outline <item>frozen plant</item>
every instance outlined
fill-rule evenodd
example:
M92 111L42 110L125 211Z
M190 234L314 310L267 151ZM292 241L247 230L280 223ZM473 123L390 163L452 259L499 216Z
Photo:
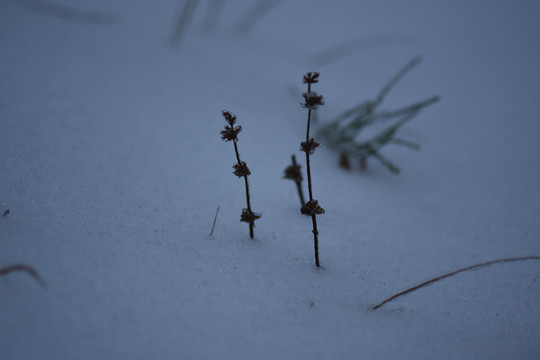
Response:
M248 181L248 177L251 173L245 162L241 161L237 144L238 139L237 137L238 133L242 130L242 126L234 126L236 120L236 116L230 112L223 110L222 113L228 125L226 125L224 130L221 131L222 140L226 142L231 141L233 142L237 163L233 167L234 170L233 174L240 178L243 177L245 182L245 187L247 207L242 210L240 221L248 223L249 225L250 238L254 239L254 229L255 225L254 222L261 217L261 213L256 213L251 210L249 187Z
M438 101L439 97L435 96L399 109L391 111L378 111L378 108L392 88L407 72L420 62L421 58L417 57L405 65L383 88L374 101L366 101L345 111L331 122L320 129L317 134L324 138L330 146L341 152L340 161L341 166L347 168L349 163L348 157L358 158L363 169L365 168L369 157L374 157L394 173L399 173L400 169L381 154L379 149L388 144L393 144L405 146L414 149L421 148L417 143L395 136L400 127L419 114L422 109ZM358 139L360 133L367 127L371 125L395 121L377 134L373 138L363 141Z
M318 234L316 215L324 214L325 210L318 204L318 200L313 199L311 170L310 165L310 157L314 152L316 148L320 146L320 144L316 142L314 138L310 138L310 127L312 111L317 109L319 106L324 104L323 97L315 92L311 91L311 85L318 82L319 73L315 72L307 72L303 78L303 83L307 84L307 92L302 94L304 102L300 105L308 110L306 137L306 141L302 142L300 150L306 153L306 168L308 183L309 201L301 206L301 213L305 215L311 216L312 220L314 240L315 261L317 267L320 267L318 243Z

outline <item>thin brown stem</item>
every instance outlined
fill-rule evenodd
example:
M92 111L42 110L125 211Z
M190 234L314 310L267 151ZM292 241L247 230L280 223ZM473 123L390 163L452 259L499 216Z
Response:
M319 259L318 242L318 232L316 218L316 214L311 215L312 219L313 229L312 231L314 235L314 246L316 266L320 267ZM308 180L308 186L309 198L311 202L313 200L312 187L311 173L310 168L310 156L309 152L306 152L306 165ZM308 127L309 129L309 124Z
M314 138L310 138L310 130L312 110L317 109L317 107L324 104L323 97L311 91L311 84L318 82L319 73L315 72L307 72L303 78L303 83L307 84L307 92L302 94L304 98L305 102L301 105L308 110L306 133L306 141L301 143L301 151L304 151L306 155L306 167L308 182L309 202L302 206L301 213L312 217L315 258L316 265L319 269L320 266L318 248L318 233L316 217L317 214L324 214L324 209L318 205L318 201L313 198L310 156L320 144L316 143Z
M247 209L250 214L252 213L250 201L249 186L247 175L246 175L244 176L243 176L245 183L246 199L247 205ZM236 141L233 141L236 156L237 160L239 166L241 166L241 162L239 154L238 147ZM249 224L250 238L253 239L254 237L254 224L255 223L251 222Z
M318 232L316 218L316 214L312 214L312 220L313 230L312 230L314 237L314 249L316 266L320 267L319 257L318 240ZM310 155L309 151L306 151L306 166L308 182L308 186L309 200L313 202L312 179L311 174L310 159ZM311 109L309 109L308 112L307 128L306 137L306 142L309 142L309 137L311 117ZM311 89L311 84L308 84L308 93Z
M248 180L247 176L244 176L246 192L247 207L248 213L252 213L250 202L249 187ZM252 222L249 223L250 238L253 239L254 237L254 223Z
M235 152L236 157L237 161L238 164L241 165L241 162L239 154L238 147L236 141L233 141Z
M308 188L309 200L312 201L313 199L312 188L312 184L310 164L310 156L308 152L306 152L306 166L308 181Z
M218 206L216 211L212 227L210 235L211 237L213 234L217 218L219 210L220 210L220 206Z
M317 226L316 215L312 215L312 219L314 239L314 249L316 266L319 267L320 267L319 256L318 237L318 231Z
M540 260L540 256L527 256L525 257L521 257L500 259L486 262L479 264L474 265L459 269L454 271L434 278L412 287L406 290L392 296L386 299L372 308L374 310L378 309L385 304L396 299L397 298L402 296L438 281L439 281L457 274L463 272L499 263L519 261L532 260Z
M250 234L250 238L254 239L254 221L261 217L261 213L254 213L251 209L249 185L247 176L251 174L250 171L245 162L242 162L240 158L237 142L238 140L237 135L242 130L242 126L234 126L237 117L229 111L223 110L222 114L228 124L220 133L223 141L233 141L237 164L233 165L234 170L233 174L240 178L240 177L244 177L246 196L247 208L243 208L240 218L240 222L245 222L249 224Z
M309 141L310 126L311 120L311 109L309 109L308 112L307 131L306 129L306 141Z

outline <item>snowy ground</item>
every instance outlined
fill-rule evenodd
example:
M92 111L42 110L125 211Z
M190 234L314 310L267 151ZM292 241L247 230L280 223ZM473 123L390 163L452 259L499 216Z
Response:
M537 97L540 93L539 6L536 2L486 1L283 1L245 35L235 35L230 29L251 6L249 1L226 1L215 33L200 32L208 1L201 1L182 46L170 47L170 33L180 5L175 1L57 1L53 2L4 0L0 6L0 210L10 209L10 215L0 218L0 268L20 262L35 267L48 285L44 290L26 274L15 273L0 277L0 359L340 359L538 359L540 355L540 260L501 264L456 276L400 298L375 311L370 308L390 295L430 278L472 264L505 257L540 255L540 153ZM419 152L390 146L382 152L404 170L397 177L373 160L366 172L341 170L336 163L338 155L323 145L312 157L314 191L327 213L319 218L322 271L315 269L310 218L301 216L293 182L280 179L287 164L304 136L306 112L291 93L302 90L301 77L308 70L322 73L316 88L327 100L319 115L323 123L358 102L373 98L394 73L417 54L425 58L390 94L383 107L391 109L438 94L442 100L426 110L402 130L423 146ZM243 182L230 173L235 160L232 144L220 141L221 109L234 111L243 130L238 144L242 158L250 165L253 209L263 214L255 229L255 241L249 239L247 225L238 221L244 203ZM382 46L366 46L329 64L319 64L313 55L344 42L369 45L373 38ZM213 237L209 234L217 205L220 209ZM78 9L66 16L66 5Z

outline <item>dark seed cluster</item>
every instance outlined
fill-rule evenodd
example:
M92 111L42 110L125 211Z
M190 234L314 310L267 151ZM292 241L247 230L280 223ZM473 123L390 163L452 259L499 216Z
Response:
M309 153L310 155L314 153L315 149L320 146L320 144L316 142L314 138L312 138L308 141L305 141L301 143L301 147L300 150L304 152Z
M319 205L318 204L318 200L313 199L313 200L308 201L303 207L302 205L301 212L302 214L312 216L312 215L323 214L325 213L325 210Z

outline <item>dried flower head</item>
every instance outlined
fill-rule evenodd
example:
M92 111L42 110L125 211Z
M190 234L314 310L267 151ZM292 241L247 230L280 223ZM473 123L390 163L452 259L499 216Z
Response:
M306 204L301 207L301 212L302 214L312 216L312 215L323 214L325 213L325 210L319 205L318 204L318 200L313 199L313 200L308 201Z
M301 103L301 106L305 108L310 110L314 110L317 109L320 105L324 105L324 100L322 96L323 95L319 95L315 92L310 92L312 91L301 94L304 98L304 103Z
M316 148L320 146L320 144L316 142L314 138L312 138L308 141L305 141L301 143L301 147L300 150L307 153L312 154L313 154Z
M223 141L235 141L235 143L238 139L237 138L238 133L242 130L242 127L240 126L235 127L226 125L224 130L220 131L221 135Z
M236 116L232 113L228 111L224 110L222 110L222 114L227 122L231 126L233 126L236 121Z
M303 83L310 84L317 83L318 81L319 73L317 72L307 72L303 77Z
M244 222L255 225L254 224L255 220L261 218L261 214L259 213L255 213L245 208L242 211L240 222Z
M233 174L234 174L238 177L242 177L250 175L251 173L245 162L242 161L239 165L238 163L234 165L233 166L234 170Z

